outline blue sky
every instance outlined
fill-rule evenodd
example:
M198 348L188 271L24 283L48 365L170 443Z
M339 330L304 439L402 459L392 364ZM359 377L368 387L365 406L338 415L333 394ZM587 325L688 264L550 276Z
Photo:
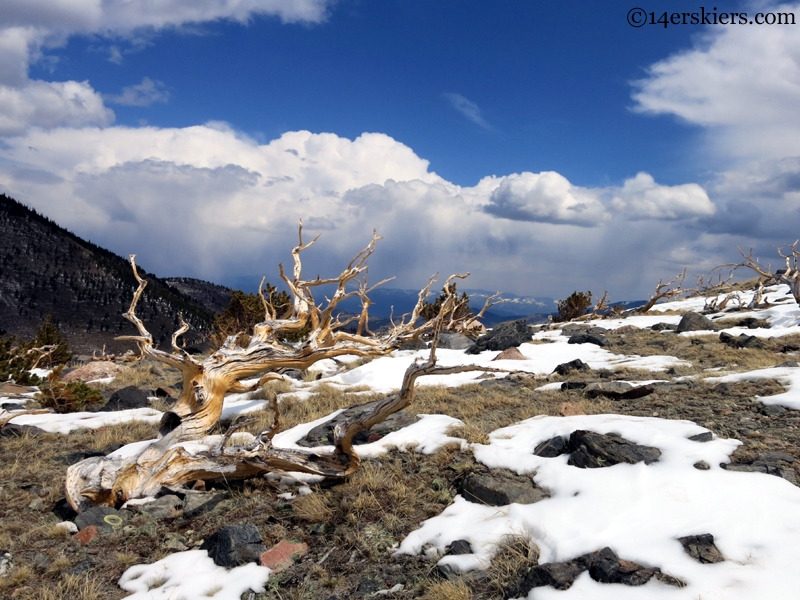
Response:
M200 0L191 4L165 0L155 5L143 1L8 0L0 8L0 187L82 235L123 254L136 251L145 266L161 275L190 275L227 283L275 272L275 263L286 260L298 217L304 218L309 231L323 233L316 254L308 253L309 268L336 269L367 241L373 227L385 236L374 258L375 277L398 275L397 286L416 287L432 272L472 271L470 286L560 297L576 289L609 290L612 299L639 297L687 265L696 274L738 257L734 246L755 246L770 260L768 245L794 242L800 213L800 25L751 26L693 25L630 27L625 17L634 4L446 1ZM728 2L716 11L800 11L800 6ZM702 4L683 2L638 2L646 11L697 12Z

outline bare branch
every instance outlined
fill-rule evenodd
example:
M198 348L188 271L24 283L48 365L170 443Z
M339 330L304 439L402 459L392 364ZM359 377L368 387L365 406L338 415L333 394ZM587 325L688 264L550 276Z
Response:
M683 271L667 283L663 283L663 280L659 280L654 293L645 305L634 310L634 312L641 314L648 312L659 300L666 299L670 299L690 292L694 290L682 288L685 280L687 268L684 268Z

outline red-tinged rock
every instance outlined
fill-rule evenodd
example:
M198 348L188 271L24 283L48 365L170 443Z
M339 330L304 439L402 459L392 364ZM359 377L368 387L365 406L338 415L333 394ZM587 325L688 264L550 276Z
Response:
M86 527L77 533L73 535L73 539L78 541L83 545L87 544L92 540L99 535L99 531L96 525L91 525Z
M260 565L271 569L273 573L277 573L289 567L298 559L308 553L308 545L304 543L294 543L283 539L279 543L261 554L259 560Z
M371 432L368 439L368 443L372 443L378 441L383 438L383 436L374 432Z
M526 356L523 355L517 347L511 347L504 350L497 355L493 360L528 360Z

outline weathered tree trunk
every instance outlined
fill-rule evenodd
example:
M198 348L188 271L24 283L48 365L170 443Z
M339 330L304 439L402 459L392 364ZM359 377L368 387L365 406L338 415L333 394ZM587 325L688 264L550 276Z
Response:
M147 283L139 275L132 254L131 263L138 285L129 310L124 316L136 326L140 335L117 338L136 341L143 355L180 369L184 387L175 407L163 416L160 429L161 437L136 456L123 458L91 458L68 468L66 485L67 499L77 511L94 504L117 505L129 499L153 495L163 487L173 487L195 479L251 477L267 471L298 471L333 477L347 476L358 467L358 456L352 451L351 438L363 428L370 427L411 402L414 382L421 375L473 370L477 367L440 368L435 366L435 343L428 362L410 367L406 373L400 393L378 404L372 412L337 432L336 452L330 455L273 448L270 442L277 428L278 409L275 404L276 426L258 436L255 442L247 446L221 446L198 453L190 452L182 443L201 440L219 422L225 394L257 390L269 380L282 378L275 370L287 368L306 369L319 360L345 355L376 356L387 354L404 341L414 339L425 332L437 331L445 324L452 326L461 322L454 316L458 303L451 281L468 275L452 275L443 286L450 291L437 316L419 325L421 310L435 277L420 291L417 303L411 314L380 335L362 335L363 330L368 331L369 292L377 286L368 287L366 279L366 261L380 238L374 234L371 243L356 256L337 278L302 280L300 253L314 243L303 244L301 223L299 244L292 251L294 266L293 280L288 278L280 266L280 274L293 296L293 315L279 320L274 309L259 289L265 311L265 320L255 326L247 347L238 346L239 336L230 336L219 349L203 361L196 360L178 346L178 338L189 329L184 320L172 337L172 353L154 347L152 337L134 312ZM349 321L340 322L334 311L340 301L357 296L362 302L362 314ZM336 291L324 307L315 303L311 290L322 285L336 285ZM309 325L311 330L304 341L293 344L285 341L287 335L299 332ZM342 331L342 327L357 319L358 328L355 334ZM244 385L242 380L258 377L256 384ZM345 289L350 281L356 284L355 289Z

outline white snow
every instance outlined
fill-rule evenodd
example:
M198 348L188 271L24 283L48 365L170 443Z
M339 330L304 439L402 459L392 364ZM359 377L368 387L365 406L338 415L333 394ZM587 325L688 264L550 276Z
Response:
M148 408L140 408L120 411L100 412L81 412L62 414L23 415L12 419L11 423L19 425L31 425L52 433L67 434L80 429L96 429L107 426L138 420L156 424L160 421L162 413L154 409Z
M265 591L264 585L269 577L270 569L252 563L236 567L230 570L217 566L205 550L191 550L172 554L152 564L131 566L121 577L118 583L121 588L134 594L127 596L127 600L166 600L210 598L217 600L240 600L241 595L249 591L260 593Z
M446 545L458 539L468 539L475 554L443 557L439 562L463 571L486 567L499 542L509 535L522 535L541 547L540 563L564 561L609 546L622 558L659 569L687 582L685 589L672 588L653 580L641 588L597 583L585 575L566 591L536 587L527 598L567 600L571 598L611 599L708 598L740 599L793 597L800 584L800 572L794 567L800 559L800 489L778 477L756 473L729 472L719 467L740 442L718 438L703 444L686 438L706 430L690 422L608 415L568 417L537 417L491 433L489 446L473 445L476 459L493 468L506 468L521 474L535 474L536 483L551 490L552 497L534 504L494 507L468 502L460 496L441 515L430 519L403 541L398 553L418 553L430 545L443 552ZM657 447L663 452L658 463L621 464L601 469L579 469L567 464L568 457L543 458L532 455L535 445L556 435L567 436L578 428L604 433L615 432L634 442ZM687 555L676 538L710 532L727 561L715 564L701 564ZM712 467L704 472L691 465L703 459Z
M709 382L729 382L748 381L752 382L769 379L777 380L788 388L786 392L771 396L756 396L758 401L768 405L778 405L800 411L800 368L794 367L775 367L705 379Z

